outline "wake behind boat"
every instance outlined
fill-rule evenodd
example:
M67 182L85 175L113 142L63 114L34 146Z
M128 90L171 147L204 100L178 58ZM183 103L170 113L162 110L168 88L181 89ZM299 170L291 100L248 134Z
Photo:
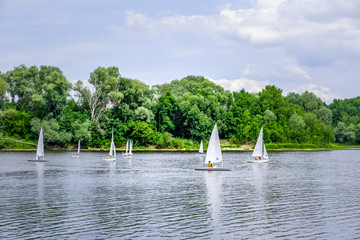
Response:
M43 133L43 129L41 128L38 141L36 154L36 158L34 159L30 159L27 161L36 162L47 162L47 160L45 160L44 155L44 150Z
M265 146L265 145L263 142L263 128L261 128L254 150L252 156L255 158L247 161L249 163L266 163L269 161L267 152Z
M203 162L209 166L207 167L199 167L194 169L194 170L203 171L229 171L232 169L228 168L224 168L223 165L223 161L218 132L217 125L215 124L214 128L213 128L208 147L206 154L205 162ZM213 164L218 164L221 163L221 167L217 166L213 166Z

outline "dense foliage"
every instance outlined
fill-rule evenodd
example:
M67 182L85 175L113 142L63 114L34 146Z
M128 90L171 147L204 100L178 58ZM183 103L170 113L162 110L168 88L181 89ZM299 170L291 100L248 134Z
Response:
M334 100L329 106L313 93L307 92L301 94L293 93L283 96L282 89L268 84L260 93L250 93L243 90L236 92L229 92L202 76L188 76L180 80L174 80L169 83L150 87L138 80L122 77L117 67L99 67L92 72L87 82L78 81L73 85L68 81L59 68L50 66L34 66L28 67L21 65L5 73L0 73L0 146L4 144L4 139L9 138L35 143L40 127L44 127L44 137L47 145L65 147L80 140L89 147L108 147L112 128L114 128L116 146L123 146L127 138L132 138L136 146L150 146L180 148L197 145L200 140L207 140L215 123L218 124L220 138L229 140L233 144L254 143L261 127L264 126L264 139L267 143L282 144L287 143L323 146L333 142L360 143L360 97L342 100Z

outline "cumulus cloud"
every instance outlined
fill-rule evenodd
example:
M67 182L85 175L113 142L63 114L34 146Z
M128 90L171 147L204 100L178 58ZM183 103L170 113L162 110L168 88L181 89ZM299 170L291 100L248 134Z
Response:
M217 80L206 77L211 81L212 81L218 85L222 86L225 90L235 91L239 91L243 89L244 89L248 92L256 93L262 91L268 83L269 82L263 81L258 81L244 78L238 79L221 79Z
M296 88L291 91L292 92L298 93L301 94L305 92L305 91L312 92L317 96L321 98L324 101L328 103L330 103L334 98L338 98L338 96L336 94L332 93L331 89L329 87L317 85L315 84L310 84L306 85L300 85Z
M241 44L245 43L251 45L267 47L279 46L292 56L298 58L301 63L310 65L326 63L360 54L360 35L359 24L360 16L356 9L360 9L360 1L344 1L336 2L328 0L301 0L286 1L282 0L270 1L258 0L255 8L245 9L223 9L218 14L205 16L201 15L185 16L181 15L152 19L140 13L132 12L127 12L126 23L128 28L137 28L141 27L148 30L148 33L157 33L161 35L183 34L207 38L222 44L229 42Z

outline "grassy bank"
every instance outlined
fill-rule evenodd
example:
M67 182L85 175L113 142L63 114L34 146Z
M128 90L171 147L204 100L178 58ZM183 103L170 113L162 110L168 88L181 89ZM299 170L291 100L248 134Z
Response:
M334 150L339 150L351 148L360 148L360 145L343 144L335 143L319 146L314 144L304 143L267 143L266 147L269 152L274 151L311 151ZM133 152L182 152L186 151L191 152L197 152L199 148L199 143L194 143L191 145L183 145L180 147L176 146L168 147L150 146L146 147L142 146L138 146L134 147ZM24 140L19 139L3 138L1 146L0 151L36 151L36 144L31 142L27 142ZM221 140L221 147L223 151L252 151L254 146L253 144L246 144L240 145L232 144L226 140ZM49 151L77 151L77 145L73 145L67 147L49 146L45 146L45 149ZM108 148L97 148L85 147L84 145L81 151L108 151ZM125 152L125 146L117 147L117 152ZM204 149L207 149L207 143L205 143Z

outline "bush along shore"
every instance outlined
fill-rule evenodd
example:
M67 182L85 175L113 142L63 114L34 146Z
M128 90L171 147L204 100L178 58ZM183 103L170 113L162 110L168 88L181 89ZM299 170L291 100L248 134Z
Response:
M348 144L344 144L334 143L322 146L318 146L314 144L284 143L269 143L265 145L269 152L274 151L311 151L332 150L355 149L360 148L360 145ZM180 152L184 151L193 152L197 152L199 148L199 143L195 143L192 145L187 145L179 147L178 146L166 147L157 146L153 145L149 146L138 146L133 148L133 152L172 152L176 151ZM37 144L9 138L3 138L4 143L3 147L0 151L36 151L36 145ZM249 151L253 151L254 144L245 144L241 145L231 144L225 140L221 140L221 147L222 151L232 151L236 152ZM67 147L53 146L46 145L46 151L77 151L77 145L68 145ZM103 147L99 148L95 148L84 145L81 149L81 151L108 151L110 148ZM125 152L125 145L116 147L117 151L121 152ZM207 142L205 142L204 148L206 152L207 146Z

